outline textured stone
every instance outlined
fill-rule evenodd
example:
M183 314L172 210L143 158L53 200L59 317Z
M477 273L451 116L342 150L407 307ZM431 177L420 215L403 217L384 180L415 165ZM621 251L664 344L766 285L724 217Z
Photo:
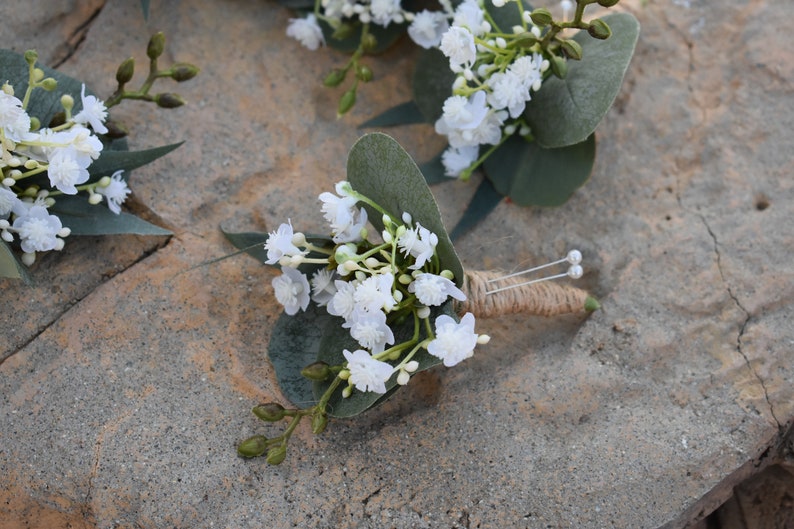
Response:
M464 263L472 269L511 268L555 258L574 246L583 251L587 273L580 283L601 298L603 309L586 318L568 317L551 320L518 316L478 322L493 340L459 368L424 373L387 404L353 421L336 421L318 438L302 427L295 433L286 462L277 468L236 457L235 444L247 435L272 431L247 411L257 402L282 399L264 352L278 310L267 287L273 273L244 255L201 265L232 251L217 228L268 230L287 218L309 232L323 226L314 197L344 176L345 153L361 133L354 124L408 97L412 48L406 41L371 62L377 81L362 91L352 117L335 119L337 93L319 86L325 72L345 59L331 51L309 52L283 36L290 13L274 3L200 1L154 2L148 23L135 2L106 4L86 26L85 38L60 69L89 83L100 95L112 92L115 66L131 54L143 69L148 35L162 29L169 39L164 60L190 61L203 67L200 77L178 88L191 104L170 113L130 102L113 113L131 126L133 149L186 140L181 149L132 175L136 199L176 234L169 241L132 238L73 241L34 269L37 287L2 283L15 313L0 370L0 522L0 529L55 524L83 527L684 527L701 519L725 501L740 482L783 458L783 436L794 414L794 327L790 322L794 283L790 163L794 69L794 36L784 27L792 8L785 2L650 2L624 2L643 24L638 48L617 103L599 128L598 161L591 181L561 208L546 210L504 204L456 245ZM47 34L43 60L55 60L74 23L41 10L21 12L19 1L0 6L7 28L5 40L34 45L32 36ZM427 126L413 126L389 131L421 161L444 145ZM434 189L447 224L455 223L475 186L452 181Z

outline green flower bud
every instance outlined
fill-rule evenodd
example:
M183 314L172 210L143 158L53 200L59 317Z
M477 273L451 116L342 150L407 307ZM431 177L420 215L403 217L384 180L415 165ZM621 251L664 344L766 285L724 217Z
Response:
M34 68L32 77L34 82L36 82L40 81L44 78L44 74L45 75L43 70L39 68Z
M283 462L286 457L286 445L280 445L272 448L268 451L266 459L267 463L273 465L277 465Z
M370 52L376 49L378 44L377 39L373 34L369 33L363 37L361 41L361 46L365 52Z
M162 108L176 108L181 106L185 104L186 102L182 97L177 94L171 93L162 93L154 96L154 100L157 105Z
M553 74L558 78L563 79L566 77L568 69L567 61L563 57L555 56L550 57L550 68Z
M237 451L240 456L249 458L256 457L263 455L267 448L267 438L261 435L255 435L241 442L238 446Z
M575 60L581 60L582 56L582 47L577 41L569 39L565 39L560 41L561 48L564 54L569 58Z
M348 23L343 23L336 27L331 36L332 39L337 40L344 40L349 38L353 36L355 32L356 28L352 24Z
M323 81L323 84L327 87L335 87L342 83L346 76L347 69L343 69L335 68L327 75Z
M327 416L323 413L317 413L312 416L311 430L315 434L321 434L325 429L327 425L328 421Z
M30 117L31 127L30 131L35 131L39 129L41 125L41 123L38 117L32 116Z
M74 99L71 95L67 94L63 94L60 99L61 106L66 110L70 111L73 109L74 105Z
M620 1L618 0L597 0L597 2L600 6L605 7L611 7L615 5Z
M514 48L518 47L521 48L530 47L536 44L538 40L536 36L530 32L524 32L517 35L510 42L508 46L510 48Z
M596 298L589 296L585 299L584 309L588 312L592 312L600 308L600 304Z
M49 92L54 91L57 87L57 82L54 78L50 77L48 78L47 78L42 81L41 86L44 90Z
M553 18L549 10L544 8L538 8L530 13L530 17L534 24L542 27L551 24L553 20Z
M253 414L263 421L274 422L282 419L286 414L286 410L281 404L272 402L270 403L262 404L255 406L252 410Z
M147 46L147 56L153 60L158 58L163 53L165 44L165 36L163 32L158 32L152 36Z
M130 57L122 62L119 66L116 73L116 79L119 85L123 85L131 80L134 74L134 58Z
M35 64L38 58L38 53L34 50L27 50L24 54L25 61L30 65Z
M108 130L106 136L112 139L117 139L125 137L129 134L129 130L123 123L116 121L112 119L108 119L105 123L105 125Z
M599 19L595 19L590 21L590 25L587 30L591 37L602 40L609 38L612 34L611 29L603 20Z
M358 65L356 75L359 80L363 82L370 82L373 78L373 72L368 66L364 65Z
M170 77L178 82L182 82L187 81L195 77L201 70L197 67L188 63L175 63L170 69Z
M349 111L354 105L356 100L356 92L355 88L351 88L351 89L345 92L340 99L337 112L338 117L343 115Z
M328 364L322 361L318 361L304 367L301 371L301 375L311 380L318 381L323 381L327 379L331 376L331 371Z

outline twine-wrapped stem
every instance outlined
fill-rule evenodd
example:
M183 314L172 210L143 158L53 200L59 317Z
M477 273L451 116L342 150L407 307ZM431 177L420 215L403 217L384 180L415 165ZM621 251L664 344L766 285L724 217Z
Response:
M456 308L458 313L472 312L477 318L486 318L516 313L546 316L552 316L594 310L598 308L598 302L584 290L550 281L539 282L515 287L490 294L488 292L495 289L494 284L488 281L500 278L503 274L491 271L466 271L462 291L468 296L465 301L457 303ZM518 276L500 281L499 286L517 285L526 281Z

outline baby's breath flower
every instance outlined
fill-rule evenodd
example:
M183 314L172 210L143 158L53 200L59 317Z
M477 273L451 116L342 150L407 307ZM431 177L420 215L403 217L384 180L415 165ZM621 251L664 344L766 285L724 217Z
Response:
M275 293L276 299L284 306L285 312L289 315L294 315L300 310L305 311L308 306L310 299L310 288L308 280L304 274L293 268L285 267L282 270L283 274L273 279L272 283Z
M394 275L390 273L385 273L370 277L366 279L357 286L354 293L354 299L356 306L366 311L377 311L381 310L390 311L394 306L395 300L392 294L392 287L394 283Z
M392 345L395 339L393 332L387 323L385 313L379 310L373 312L357 307L352 313L350 317L342 326L350 330L350 334L363 347L370 350L374 354L383 352L387 344Z
M411 254L415 259L415 264L407 267L414 270L421 269L427 261L431 259L435 251L438 240L438 236L416 222L416 229L412 228L408 229L398 238L397 243L398 247L403 251L406 256Z
M31 126L30 117L22 107L22 102L16 97L4 91L0 91L0 126L6 138L16 142L22 141L27 138Z
M370 391L382 394L386 392L385 382L390 378L393 372L393 368L390 364L374 359L370 354L365 351L360 349L352 352L344 348L343 354L348 363L346 368L350 371L349 381L360 391L365 392Z
M297 40L304 46L312 51L316 50L321 46L325 44L324 37L321 29L314 14L310 14L304 18L290 19L286 32L286 35Z
M287 223L282 223L276 231L270 233L264 247L267 252L267 259L264 263L272 265L278 263L283 256L291 257L307 255L308 251L302 251L293 244L294 235L290 219Z
M86 168L82 167L77 160L77 152L71 147L58 149L49 160L49 165L47 173L51 184L65 194L72 195L76 194L77 190L75 186L86 182L89 178L89 174Z
M420 46L426 49L437 47L440 44L443 34L450 28L446 16L443 12L423 10L415 15L414 19L407 31L411 39Z
M475 161L477 160L479 152L479 146L474 145L472 146L465 146L458 148L450 147L446 149L442 155L442 163L445 169L445 175L451 177L457 177Z
M334 284L336 292L328 303L327 308L329 314L341 317L348 321L356 306L354 297L356 288L356 283L339 280L335 280Z
M0 218L7 217L17 206L20 201L16 194L6 187L0 187Z
M415 293L420 303L427 306L438 306L442 304L450 297L462 301L466 300L466 295L450 280L444 277L438 275L427 273L422 273L417 275L414 282L409 285L408 290L410 292Z
M476 50L473 33L464 27L453 26L442 36L439 49L449 58L451 69L459 68L464 65L471 65L476 59Z
M104 124L107 117L107 109L102 101L91 95L85 96L85 84L83 84L81 91L82 109L73 119L75 123L86 125L90 125L93 130L100 134L106 134L108 131Z
M478 335L474 333L475 317L470 313L466 313L457 324L452 317L441 314L435 321L436 337L427 346L428 353L441 359L446 367L451 367L472 356L474 348L478 342Z
M95 189L97 194L103 196L107 199L108 207L112 212L118 215L121 211L121 206L131 192L126 182L122 177L123 170L119 170L114 172L106 186L99 186Z
M22 252L28 253L41 252L62 248L62 240L59 244L58 236L63 227L59 218L54 215L50 215L44 206L34 203L15 219L13 225L13 230L17 232L20 238Z
M332 269L320 269L314 273L311 280L312 290L312 300L319 306L326 306L333 298L337 291L334 281L335 275Z

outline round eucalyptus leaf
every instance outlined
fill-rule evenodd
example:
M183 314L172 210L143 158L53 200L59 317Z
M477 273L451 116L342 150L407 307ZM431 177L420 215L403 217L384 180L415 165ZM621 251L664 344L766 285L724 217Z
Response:
M456 76L450 69L448 58L438 49L432 48L420 52L417 59L413 79L413 98L419 110L424 117L425 121L432 124L441 117L443 110L443 102L452 95L452 86Z
M389 48L406 32L407 24L390 24L385 27L372 23L369 26L369 33L376 38L377 43L374 49L365 52L371 55L376 55L383 52ZM360 43L362 31L362 26L360 22L355 22L355 27L352 33L349 37L342 39L337 39L332 37L334 30L327 22L320 20L319 22L323 35L328 46L336 50L347 53L354 53L358 48Z

